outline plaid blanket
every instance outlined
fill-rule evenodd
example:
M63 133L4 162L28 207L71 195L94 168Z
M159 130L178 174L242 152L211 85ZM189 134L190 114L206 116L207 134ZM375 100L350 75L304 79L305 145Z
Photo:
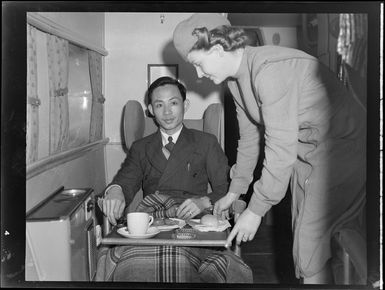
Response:
M118 246L116 247L102 247L99 251L96 277L95 281L118 281L141 282L207 283L253 283L252 270L237 256L228 250L222 251L205 248L188 247L166 246Z
M147 196L137 205L136 211L141 212L147 212L155 218L163 218L167 217L169 218L176 217L176 213L178 206L184 201L170 196L163 194L157 192Z
M177 196L183 193L179 191L180 192L173 192L163 193L157 192L153 194L147 196L137 205L136 211L141 212L147 212L155 218L175 218L177 210L179 205L182 204L186 197L182 198ZM198 218L206 214L212 213L210 209L206 209L201 213L194 218Z
M184 283L198 282L221 283L253 283L252 271L242 260L242 259L229 250L218 250L214 248L192 247L162 246L121 246L111 247L103 246L98 250L98 255L96 281L120 281L143 282L173 282ZM138 206L136 210L147 212L156 217L175 217L176 209L182 201L164 194L156 193L145 197Z

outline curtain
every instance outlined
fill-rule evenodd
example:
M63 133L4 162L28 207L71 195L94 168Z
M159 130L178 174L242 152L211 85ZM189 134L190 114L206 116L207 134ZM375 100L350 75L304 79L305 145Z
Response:
M40 104L37 94L37 69L36 36L36 28L32 27L31 25L27 24L27 115L26 150L26 164L29 164L37 160L38 156L39 114L38 108Z
M91 84L92 94L91 122L90 123L90 142L102 139L103 127L103 105L105 100L102 93L102 55L98 53L93 51L88 51L89 59L89 63Z
M53 35L47 34L47 41L48 64L49 82L50 110L50 155L60 152L66 149L66 146L68 142L69 122L68 99L68 68L69 46L68 41Z
M340 14L340 30L338 38L337 51L342 57L342 62L349 65L353 69L358 72L361 77L366 76L367 56L367 14Z
M353 96L364 109L366 109L367 98L366 93L367 83L367 32L368 34L367 18L367 14L340 14L340 29L338 37L337 50L341 57L341 64L339 68L339 78L347 87L347 88L353 92Z

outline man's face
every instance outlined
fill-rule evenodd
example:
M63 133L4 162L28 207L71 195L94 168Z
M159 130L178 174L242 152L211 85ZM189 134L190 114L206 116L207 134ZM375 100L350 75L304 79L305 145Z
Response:
M152 94L152 100L148 107L151 113L154 115L157 122L163 131L170 135L174 133L179 130L182 125L184 117L184 114L187 109L187 102L184 102L177 86L169 84L162 86L155 89Z

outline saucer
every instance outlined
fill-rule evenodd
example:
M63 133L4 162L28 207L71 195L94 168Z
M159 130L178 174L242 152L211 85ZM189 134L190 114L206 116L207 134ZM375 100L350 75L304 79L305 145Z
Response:
M123 236L128 238L139 239L145 239L153 237L159 233L161 231L155 227L150 226L146 234L140 235L138 235L130 234L127 228L128 227L122 227L117 230L118 233Z

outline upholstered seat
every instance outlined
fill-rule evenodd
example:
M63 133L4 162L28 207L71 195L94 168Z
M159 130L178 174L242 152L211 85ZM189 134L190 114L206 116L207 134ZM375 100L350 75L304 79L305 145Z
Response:
M153 118L146 115L140 103L134 100L128 100L124 109L124 118L123 125L125 146L128 150L134 141L151 134L157 130L157 126ZM186 127L210 133L216 136L220 145L224 150L224 145L223 108L222 104L217 103L211 104L205 110L201 119L185 119L184 124ZM133 201L128 208L129 211L135 209L142 198L143 198L141 189L136 195ZM212 191L210 187L208 191Z
M153 133L157 130L157 126L153 118L146 115L140 103L135 100L128 100L124 108L123 126L125 146L128 150L134 141ZM201 119L185 119L184 124L186 127L203 131L212 134L216 136L220 145L224 150L224 117L222 104L217 103L211 104L205 110ZM234 214L235 221L239 215L246 207L246 202L239 200L234 202L231 208ZM135 196L135 197L127 209L127 211L131 211L135 209L139 203L143 198L143 193L140 189ZM110 224L107 218L103 216L103 234L105 235L110 232ZM233 249L236 255L240 256L240 245L235 245ZM208 192L211 192L210 183L209 186Z
M146 116L141 104L135 100L128 100L124 109L124 139L126 148L130 148L132 142L153 133L157 130L157 126L152 117ZM210 133L216 136L223 149L224 139L224 133L223 108L222 104L216 103L208 106L204 112L202 119L185 119L184 124L189 128L195 129Z

